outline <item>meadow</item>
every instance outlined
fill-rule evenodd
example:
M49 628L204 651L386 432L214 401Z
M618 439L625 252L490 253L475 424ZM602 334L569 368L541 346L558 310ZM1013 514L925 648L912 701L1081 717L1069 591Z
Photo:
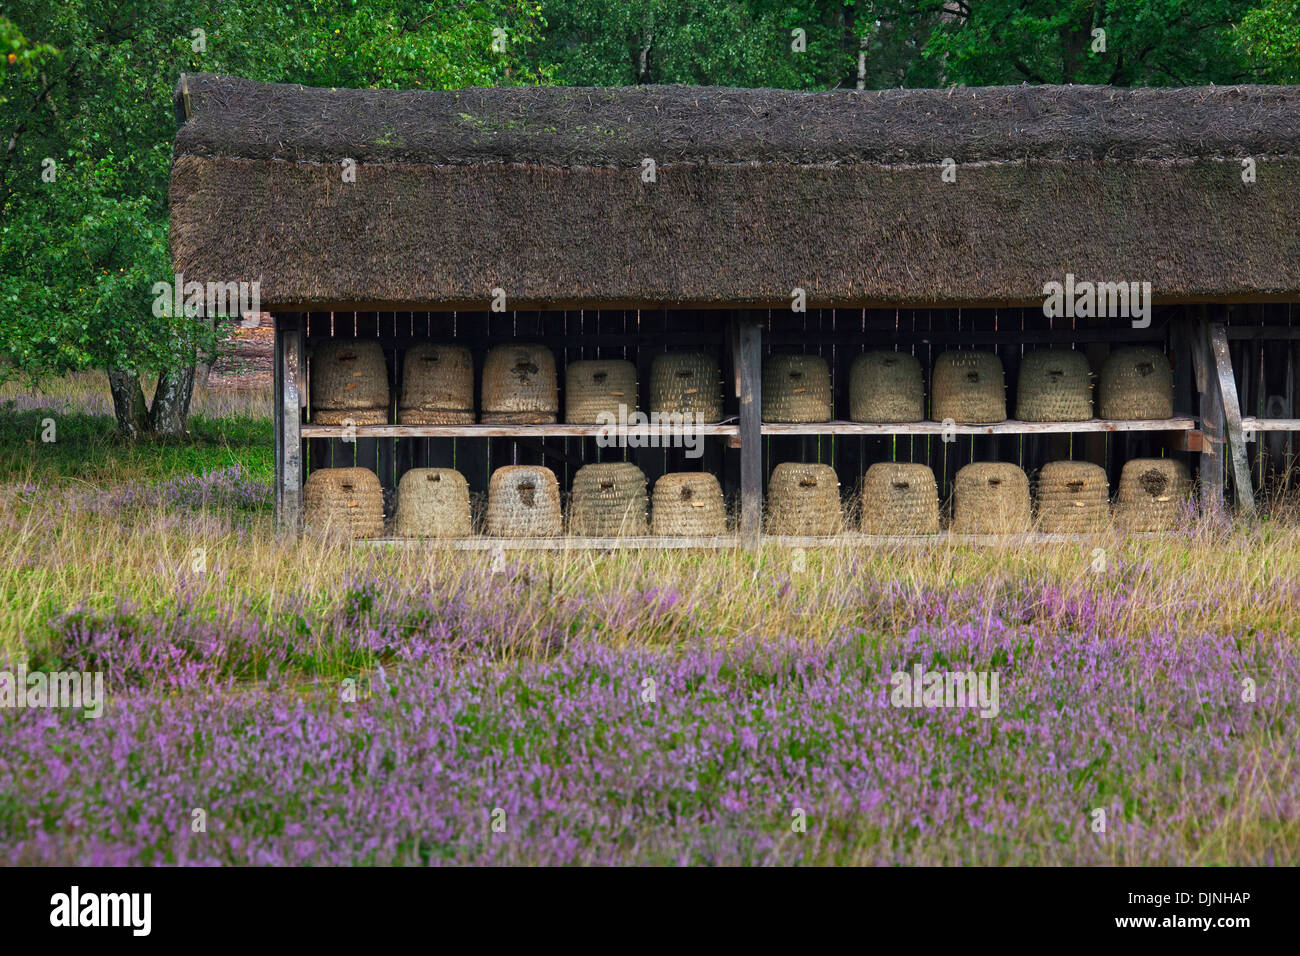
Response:
M101 381L80 375L34 391L11 384L0 392L0 645L12 668L103 671L109 699L99 720L68 710L0 709L0 858L10 863L198 864L679 863L748 864L1295 864L1300 861L1300 524L1283 502L1253 521L1195 520L1174 537L1114 537L1033 548L960 546L642 553L466 553L277 537L271 521L271 423L264 393L199 393L186 442L131 446L118 441ZM998 674L999 712L891 705L892 675L915 668ZM47 419L55 420L57 441L40 440Z

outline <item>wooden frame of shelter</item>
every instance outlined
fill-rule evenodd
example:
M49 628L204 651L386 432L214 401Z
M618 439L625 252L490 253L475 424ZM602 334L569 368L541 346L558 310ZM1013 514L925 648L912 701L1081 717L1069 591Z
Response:
M384 346L395 404L405 348L424 340L468 345L480 371L485 350L496 343L541 341L564 363L581 358L631 358L644 388L652 355L666 349L705 349L719 358L727 388L724 421L705 429L703 458L688 462L677 449L620 449L649 475L701 467L716 473L737 507L736 536L703 540L599 539L562 546L717 546L760 541L765 477L779 460L831 462L845 483L878 459L929 462L945 495L957 466L978 459L1014 460L1030 472L1049 459L1075 457L1105 465L1113 483L1124 459L1152 454L1180 456L1198 472L1202 507L1222 507L1226 480L1241 510L1254 508L1253 478L1290 482L1300 404L1300 88L1254 87L1129 91L1103 87L1030 87L813 93L680 87L590 89L520 88L436 92L310 89L205 74L180 78L170 200L173 266L186 282L259 282L262 308L275 316L276 514L284 528L299 528L303 474L313 467L357 463L376 470L389 496L407 467L457 466L478 492L495 466L542 462L557 469L563 488L580 464L610 456L594 441L599 425L356 425L355 440L309 419L310 353L322 340L372 338ZM1050 344L1084 350L1096 372L1110 346L1142 342L1163 348L1175 368L1175 415L1167 420L957 425L958 441L942 441L940 422L873 425L846 421L848 364L860 351L887 347L914 352L926 371L944 348L993 348L1003 359L1010 391L1023 349ZM795 425L762 422L759 398L763 355L788 349L823 354L832 369L836 421ZM1155 304L1145 325L1122 318L1044 316L1043 285L1070 274L1088 281L1151 282ZM501 542L518 548L558 545L550 540ZM806 310L791 310L798 289Z

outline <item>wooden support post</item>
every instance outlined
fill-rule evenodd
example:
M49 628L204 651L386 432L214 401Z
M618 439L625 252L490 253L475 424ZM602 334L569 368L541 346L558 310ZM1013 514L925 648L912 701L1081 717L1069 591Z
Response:
M1202 307L1202 315L1196 320L1191 340L1196 387L1200 400L1200 412L1203 447L1199 461L1199 476L1202 511L1208 515L1223 509L1225 428L1224 414L1209 342L1208 324Z
M1214 363L1215 381L1224 418L1226 443L1225 463L1229 466L1236 506L1239 510L1248 514L1253 513L1255 507L1250 472L1247 463L1245 442L1236 384L1229 351L1225 324L1220 321L1208 324L1209 346Z
M302 464L301 411L298 358L301 345L300 315L294 319L276 320L276 366L279 430L277 481L277 523L280 530L295 536L299 531L302 505Z
M761 415L761 340L762 326L758 320L743 313L736 313L732 316L736 327L735 361L739 388L739 415L741 471L741 502L740 533L744 547L756 547L761 539L763 494Z

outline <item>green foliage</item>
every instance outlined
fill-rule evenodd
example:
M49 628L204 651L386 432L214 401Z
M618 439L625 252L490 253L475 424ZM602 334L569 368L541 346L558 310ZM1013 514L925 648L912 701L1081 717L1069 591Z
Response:
M1300 0L1270 0L1266 6L1249 12L1242 20L1236 32L1239 48L1257 65L1262 78L1279 83L1300 83Z

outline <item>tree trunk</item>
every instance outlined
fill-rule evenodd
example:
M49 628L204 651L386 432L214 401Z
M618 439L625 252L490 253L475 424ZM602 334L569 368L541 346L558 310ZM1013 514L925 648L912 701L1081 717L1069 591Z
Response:
M159 378L150 413L150 429L156 437L180 437L184 435L192 396L195 372L195 356L192 351L177 365L164 371Z
M131 440L136 440L143 436L149 428L149 416L145 399L138 374L133 370L121 368L110 368L108 371L109 383L114 405L114 409L120 433Z

